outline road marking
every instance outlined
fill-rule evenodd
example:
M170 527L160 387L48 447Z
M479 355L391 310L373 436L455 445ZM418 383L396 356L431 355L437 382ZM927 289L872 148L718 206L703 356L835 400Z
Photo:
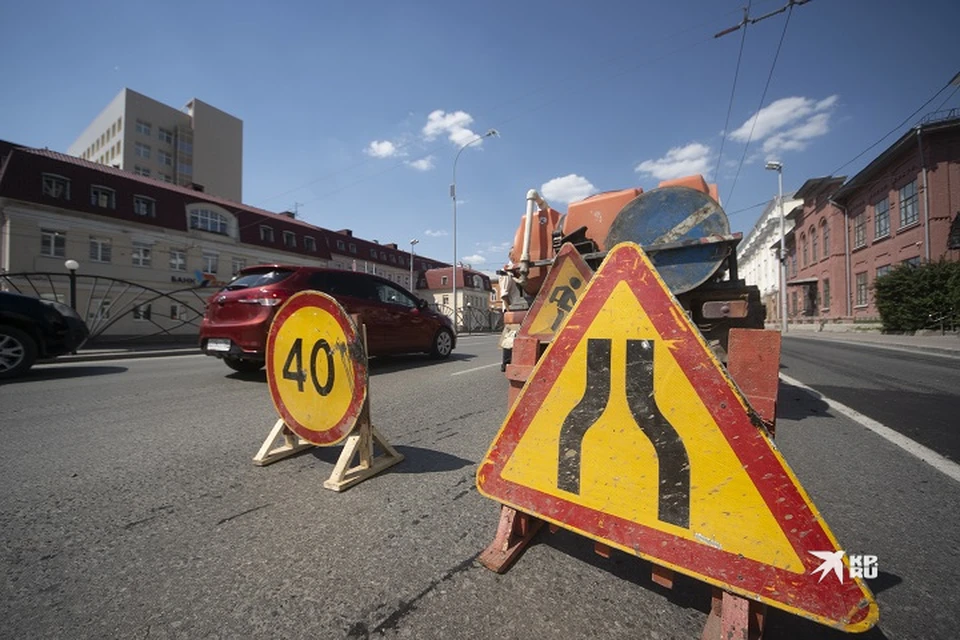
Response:
M827 397L814 389L791 377L781 373L780 378L785 382L814 394L831 408L854 421L910 454L921 460L955 481L960 482L960 465L873 419L849 407Z
M489 368L496 366L500 366L501 363L492 363L490 364L481 366L465 370L452 373L451 376L455 376L473 372Z

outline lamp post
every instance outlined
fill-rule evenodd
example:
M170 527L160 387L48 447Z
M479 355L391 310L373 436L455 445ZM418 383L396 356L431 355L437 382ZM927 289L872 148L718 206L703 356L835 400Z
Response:
M75 260L69 259L65 261L64 265L69 271L69 299L71 308L76 309L76 272L79 267L79 263Z
M766 162L765 169L778 172L778 197L779 219L780 250L779 253L779 275L780 279L779 294L781 325L781 332L785 334L788 330L787 315L786 280L787 280L786 267L785 228L783 201L782 176L783 163L776 161Z
M461 154L467 147L479 142L485 138L500 135L495 129L490 129L484 134L478 136L462 145L457 152L453 165L453 178L450 188L450 196L453 202L453 250L452 273L452 317L453 331L456 336L457 333L457 324L456 320L457 304L457 208L456 181L456 171L457 163Z
M411 247L410 266L410 288L411 292L416 293L416 288L414 280L414 267L415 249L415 245L419 243L419 239L411 239L410 242Z

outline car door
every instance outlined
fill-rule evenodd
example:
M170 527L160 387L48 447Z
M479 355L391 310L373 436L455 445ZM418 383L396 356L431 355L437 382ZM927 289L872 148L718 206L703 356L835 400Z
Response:
M366 325L368 355L377 355L390 352L389 335L380 328L386 322L377 303L377 295L369 276L359 273L331 270L315 274L311 280L311 286L335 298L348 314L356 316L358 320L358 325Z
M429 348L432 337L430 333L431 324L418 307L417 300L401 289L388 282L377 280L374 285L378 314L383 328L388 334L388 348L395 353L422 351Z

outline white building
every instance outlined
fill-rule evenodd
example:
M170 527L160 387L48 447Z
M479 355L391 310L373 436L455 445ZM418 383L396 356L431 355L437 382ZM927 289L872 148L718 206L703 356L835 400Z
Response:
M779 289L779 271L777 254L780 238L780 210L775 198L768 203L756 224L739 245L737 252L738 271L740 278L744 279L748 285L757 285L767 310L767 322L777 322L780 318L778 301ZM794 199L792 193L784 194L783 212L785 216L796 207L803 205L803 201ZM793 220L785 219L784 233L788 235L793 226Z
M91 123L68 149L68 154L162 181L183 186L198 185L205 192L237 202L242 202L242 175L243 121L197 99L191 100L181 111L125 87Z

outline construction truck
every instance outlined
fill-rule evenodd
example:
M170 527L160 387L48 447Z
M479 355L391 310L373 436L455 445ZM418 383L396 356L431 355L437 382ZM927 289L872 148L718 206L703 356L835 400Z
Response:
M501 270L501 293L505 302L504 328L500 344L504 354L502 370L509 363L513 339L535 301L558 254L564 245L571 244L591 269L596 270L609 250L621 242L634 242L642 247L671 291L696 325L721 362L725 363L729 330L736 327L763 329L766 313L758 288L739 278L735 249L743 237L741 233L731 233L727 216L718 201L717 185L706 182L700 174L682 178L661 182L657 188L647 191L635 188L598 194L570 204L565 214L553 209L535 189L528 192L526 211L515 234L508 264Z

